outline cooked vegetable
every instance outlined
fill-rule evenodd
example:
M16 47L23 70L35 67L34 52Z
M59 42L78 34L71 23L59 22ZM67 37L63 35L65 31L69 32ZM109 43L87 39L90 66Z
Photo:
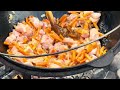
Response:
M8 54L21 55L36 55L40 54L53 53L69 49L80 45L81 44L85 43L98 38L104 34L100 32L99 33L99 28L97 24L100 18L101 14L93 11L68 11L68 13L63 15L61 18L60 18L55 19L56 21L61 27L66 28L67 32L68 35L69 33L69 37L65 37L60 34L61 35L59 35L53 31L51 27L50 22L48 19L43 19L41 22L37 17L31 16L27 17L26 20L20 23L20 22L16 25L15 25L13 30L9 35L4 42L5 45L8 45L8 51L7 49ZM103 47L100 42L101 41L97 41L86 46L80 48L76 50L74 50L64 53L53 56L49 56L36 58L27 59L29 58L12 58L15 60L20 62L24 64L38 67L55 68L61 68L73 66L84 63L89 62L103 55L107 52L107 50L104 45ZM77 39L76 37L77 35Z

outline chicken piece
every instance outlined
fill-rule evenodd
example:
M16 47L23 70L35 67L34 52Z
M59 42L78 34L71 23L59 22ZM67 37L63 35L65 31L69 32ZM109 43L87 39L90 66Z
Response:
M92 28L91 30L90 28L90 40L94 40L98 38L99 38L99 33L97 29L96 28Z
M90 42L90 38L85 38L83 42L84 43Z
M22 43L24 43L28 41L29 39L28 40L27 36L20 36L18 37L17 38L17 42Z
M49 53L53 53L62 51L68 49L68 46L63 44L62 42L57 42L59 43L55 43L55 45L50 47L49 49Z
M84 33L86 34L82 34L81 37L86 38L90 37L89 36L89 33Z
M16 36L12 33L5 39L4 44L8 45L12 44L15 40L16 42Z
M100 18L101 14L102 13L93 13L89 19L93 22L98 22Z
M95 11L83 11L84 15L84 18L89 19L94 12Z
M42 48L41 44L39 43L37 47L37 49Z
M49 48L49 53L55 53L57 51L55 50L53 45L52 44Z
M45 33L43 29L42 28L39 32L40 35L45 35Z
M90 55L95 55L97 52L97 48L93 49L89 54Z
M35 63L39 63L44 62L44 58L42 57L37 57L39 58L28 59L28 61L29 61L35 64Z
M86 22L83 20L79 20L76 25L77 27L81 26L79 27L83 27L83 24Z
M44 43L42 44L42 48L48 50L50 46L51 48L53 45L49 43L48 44Z
M54 58L52 58L49 65L50 68L62 68L64 65L64 61L60 59Z
M50 63L48 67L51 68L60 68L62 67L58 65L53 63Z
M50 37L46 35L43 35L41 39L41 43L44 43L49 44L47 43L53 44L54 42L54 40Z
M15 30L24 35L28 36L32 36L33 34L33 30L29 25L21 23L17 23L19 24L16 26L15 25Z
M50 45L51 47L54 42L54 40L50 37L46 35L43 35L41 39L41 43L43 48L45 49L49 49Z
M14 42L14 41L18 42L23 43L26 41L28 41L28 40L27 36L23 36L18 32L16 30L12 30L14 31L10 34L10 36L6 38L5 43L9 43L9 44Z
M80 47L82 48L79 48L75 51L78 53L80 53L83 49L84 51L85 47Z
M59 43L55 43L55 45L49 48L49 52L52 53L58 52L68 49L68 46L63 44L62 42L57 42Z
M18 33L14 28L12 34L13 34L17 37L21 36L20 35L19 31Z
M91 14L91 17L95 19L99 19L101 15L101 13L100 13L95 12Z
M14 46L13 46L10 51L11 51L12 54L17 55L23 55L23 54L19 52L17 48Z
M93 60L99 58L95 55L89 55L91 56Z
M33 16L29 17L30 22L33 24L36 29L41 28L39 27L43 26L43 22L38 19L37 17L31 17Z
M79 44L79 42L74 40L71 38L64 38L63 41L64 43L75 44Z
M71 61L69 60L64 60L65 67L66 66L68 66L69 65Z
M59 42L57 43L55 43L54 48L54 49L58 51L58 52L61 51L68 49L68 46L63 44L64 43Z
M51 28L51 25L49 20L48 19L44 19L42 20L43 24L43 29L48 27ZM56 20L56 18L54 17L55 22Z
M27 42L25 41L29 41L28 40L27 36L24 36L20 34L20 33L15 30L13 30L12 35L13 33L16 37L16 41L22 43Z
M98 22L99 20L99 18L95 19L91 17L89 19L93 22Z
M43 29L47 28L48 26L49 25L45 22L43 22Z
M93 11L83 11L84 15L85 15L88 14L86 15L94 13Z
M74 44L70 47L73 48L79 46L79 44Z
M77 15L75 14L70 14L67 18L68 21L70 21L77 17Z

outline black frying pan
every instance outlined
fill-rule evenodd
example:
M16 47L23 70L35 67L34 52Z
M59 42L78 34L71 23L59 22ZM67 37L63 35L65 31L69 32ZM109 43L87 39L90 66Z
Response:
M63 76L70 75L82 72L96 67L98 68L107 66L112 62L113 58L115 55L120 49L120 31L118 28L118 30L111 34L107 39L105 38L101 40L102 44L106 46L108 50L108 52L104 55L88 63L86 63L79 65L67 68L55 69L45 68L41 68L30 66L24 65L18 62L17 62L6 56L1 55L1 62L12 68L24 73L32 75L48 76ZM43 19L41 17L41 15L45 13L44 11L15 11L15 15L13 15L13 21L12 19L10 24L8 18L9 18L9 14L13 14L12 13L11 11L1 11L0 14L0 52L5 53L6 53L7 47L2 44L8 35L10 31L11 33L14 24L16 24L19 20L19 22L23 20L28 16L33 15L39 18L39 19ZM120 17L120 11L103 11L102 14L99 24L99 25L101 32L105 33L116 27L119 23L120 25L120 20L119 15ZM54 16L59 18L60 17L65 13L67 12L65 11L53 11Z

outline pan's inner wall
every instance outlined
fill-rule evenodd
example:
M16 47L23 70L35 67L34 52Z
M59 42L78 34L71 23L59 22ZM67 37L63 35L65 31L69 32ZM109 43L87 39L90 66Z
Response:
M31 15L38 17L41 21L42 20L41 15L46 13L43 11L15 11L15 14L14 14L10 11L1 11L0 14L0 52L2 52L6 53L7 47L4 45L3 44L4 41L9 34L9 32L11 32L13 28L13 25L16 24L18 23L16 22L21 22L25 18ZM103 13L102 11L102 15L101 18L99 22L100 31L104 33L105 33L117 26L120 22L120 17L119 19L120 13L119 11L104 11ZM105 38L101 40L102 44L106 46L108 49L108 50L112 48L118 41L120 37L120 30L114 33L106 39L107 38ZM66 11L53 11L54 16L57 18L61 17L62 15L66 13ZM9 15L12 14L12 16L13 16L11 21L10 22L9 24Z
M99 23L100 30L102 33L106 33L113 29L114 28L118 25L120 24L120 19L119 15L120 17L120 12L118 11L105 11L107 12L102 12L102 16ZM113 48L115 44L119 41L120 37L120 29L119 31L120 27L119 29L111 34L106 38L103 38L101 41L102 45L105 45L106 46L108 50L112 48L112 46Z

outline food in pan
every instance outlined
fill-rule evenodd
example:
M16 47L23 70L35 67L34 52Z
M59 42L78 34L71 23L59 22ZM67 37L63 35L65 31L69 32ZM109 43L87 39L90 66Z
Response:
M7 54L20 55L26 55L24 56L31 55L38 55L42 54L53 53L69 49L80 45L81 44L85 43L98 38L99 37L103 35L104 34L99 31L98 22L100 19L101 13L96 12L92 11L67 11L69 12L63 15L63 16L59 18L55 18L56 23L60 26L67 29L67 34L69 34L69 37L65 37L54 32L55 31L51 29L51 25L49 20L44 18L43 20L39 20L37 17L31 16L28 17L24 20L26 21L19 22L14 26L13 31L9 33L9 35L4 42L4 44L8 46ZM34 58L13 58L13 60L15 60L21 63L28 65L37 67L52 68L62 68L69 67L89 62L103 55L107 52L107 50L104 45L103 47L100 42L101 41L97 41L90 44L88 45L75 50L70 51L65 53L62 53L57 55L49 56ZM77 39L76 37L77 34Z

